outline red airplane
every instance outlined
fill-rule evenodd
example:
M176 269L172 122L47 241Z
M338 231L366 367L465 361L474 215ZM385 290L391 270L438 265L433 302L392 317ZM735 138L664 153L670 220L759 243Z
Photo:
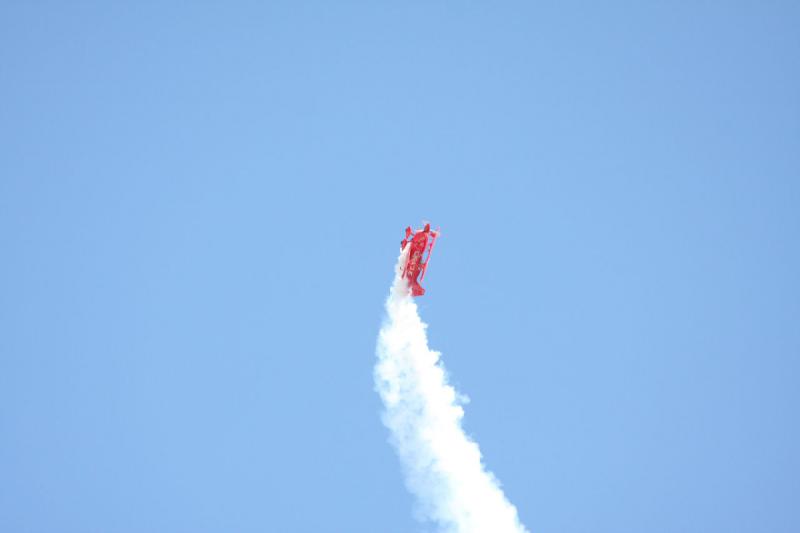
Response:
M411 227L407 227L405 231L405 238L401 243L401 249L405 250L406 246L410 244L410 249L408 254L406 263L403 268L402 276L407 279L411 292L412 296L420 296L424 294L426 290L418 284L424 277L428 262L430 258L435 241L439 234L439 230L431 230L428 222L423 229L412 233ZM424 255L427 250L427 256Z

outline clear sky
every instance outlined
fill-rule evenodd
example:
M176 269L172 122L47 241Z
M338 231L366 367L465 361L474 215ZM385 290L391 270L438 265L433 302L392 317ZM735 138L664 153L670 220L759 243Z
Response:
M800 532L800 385L800 9L796 2L159 2L2 2L0 6L0 531L14 533L431 532L416 522L373 387L374 347L403 227L426 218L442 228L420 303L432 347L442 351L454 385L470 397L465 425L533 533Z

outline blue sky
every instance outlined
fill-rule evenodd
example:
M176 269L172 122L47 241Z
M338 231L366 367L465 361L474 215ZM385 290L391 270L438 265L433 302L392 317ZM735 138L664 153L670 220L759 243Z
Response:
M798 427L800 352L800 73L800 9L792 2L541 3L368 2L99 3L2 2L0 14L0 530L12 532L405 532L433 530L416 523L371 380L376 336L403 228L427 218L443 228L420 301L432 347L442 351L454 384L471 398L465 422L526 525L534 532L795 532L800 530L800 433Z

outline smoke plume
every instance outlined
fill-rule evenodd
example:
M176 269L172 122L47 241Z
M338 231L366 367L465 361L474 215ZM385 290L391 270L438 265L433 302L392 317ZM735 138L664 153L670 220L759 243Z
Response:
M390 439L404 467L407 487L417 500L421 519L436 522L443 533L527 533L527 529L519 521L516 508L506 499L495 476L484 468L478 445L465 434L461 424L463 399L448 382L447 375L438 353L427 346L426 326L419 317L417 307L400 272L406 254L401 254L396 271L394 283L386 303L386 319L380 331L377 348L378 361L375 368L375 383L384 405L383 421L391 433Z

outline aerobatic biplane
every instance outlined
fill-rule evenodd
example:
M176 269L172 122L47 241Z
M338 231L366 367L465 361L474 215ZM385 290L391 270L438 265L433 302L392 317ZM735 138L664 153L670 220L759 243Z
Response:
M423 230L412 231L411 227L407 227L405 231L405 237L401 243L401 249L405 250L408 245L410 247L405 265L403 266L402 277L407 280L412 296L420 296L425 294L425 289L418 284L423 280L436 238L439 236L440 230L430 230L430 224L426 223Z

